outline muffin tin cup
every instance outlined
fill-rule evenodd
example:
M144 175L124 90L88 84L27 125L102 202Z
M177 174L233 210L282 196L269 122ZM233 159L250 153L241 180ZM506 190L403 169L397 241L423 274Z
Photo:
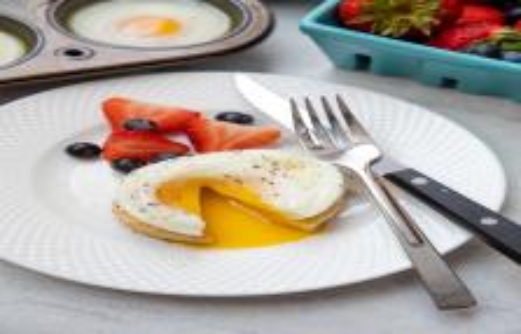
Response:
M33 25L25 25L35 36L32 52L8 67L0 68L0 86L15 86L50 81L93 78L179 65L209 57L223 55L246 48L264 39L271 32L273 25L273 16L260 0L206 0L229 15L232 20L233 26L229 33L220 38L205 43L176 47L149 48L115 45L93 41L77 35L67 26L67 18L76 10L94 1L82 0L42 0L35 4L34 0L25 0L21 15L28 18L17 22L31 21ZM18 27L12 31L17 35L21 35L24 28Z
M0 14L0 31L3 31L17 38L24 44L26 51L23 55L16 59L0 66L0 71L23 63L36 56L44 43L43 36L39 29L20 18L4 14Z
M206 2L220 9L230 17L232 22L232 27L230 31L221 37L211 41L203 43L180 46L163 46L157 47L124 45L107 43L86 38L75 33L68 25L69 18L76 12L84 7L92 4L93 2L89 0L69 0L67 1L60 1L50 6L47 12L47 21L56 29L68 36L84 43L97 45L101 47L122 49L126 49L134 51L154 51L163 52L174 49L180 49L199 48L217 43L223 42L240 34L248 25L252 20L251 13L242 5L241 1L235 0L206 0Z
M521 103L521 94L519 90L521 86L521 64L512 63L466 54L448 51L427 46L355 31L340 26L336 18L336 10L339 0L327 0L309 13L301 22L301 31L310 36L336 66L350 70L368 71L379 75L408 77L428 85L456 89L467 93L508 97Z

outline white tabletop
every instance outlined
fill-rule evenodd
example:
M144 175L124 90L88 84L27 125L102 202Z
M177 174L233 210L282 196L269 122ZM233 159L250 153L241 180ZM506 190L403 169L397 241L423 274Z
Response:
M480 305L471 311L441 312L435 309L425 292L410 272L359 285L303 295L255 299L194 299L133 294L88 287L51 278L0 262L0 333L126 333L195 333L200 334L315 333L472 333L521 334L521 268L477 241L473 241L447 258L473 291ZM362 73L344 72L334 68L313 44L298 31L298 21L310 5L301 0L272 1L270 3L276 14L278 23L274 34L265 42L247 51L185 67L183 70L241 70L289 74L360 86L406 99L427 107L464 125L488 143L504 163L509 178L509 193L503 212L508 216L521 222L521 155L519 149L521 134L521 105L505 100L467 95L447 90L429 88L407 80L379 77ZM29 91L0 91L0 101L4 102Z

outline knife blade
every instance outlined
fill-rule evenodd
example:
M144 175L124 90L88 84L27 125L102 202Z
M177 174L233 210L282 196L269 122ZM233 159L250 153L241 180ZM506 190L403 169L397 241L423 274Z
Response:
M254 107L268 116L288 130L293 132L293 125L291 115L291 109L288 100L273 92L247 75L238 73L234 75L235 86L244 99L248 101ZM382 175L405 169L398 163L387 156L374 166L374 170L378 175Z
M480 204L423 173L405 165L388 156L384 156L380 162L373 166L373 171L378 175L395 184L448 218L479 237L487 244L514 261L521 264L521 226L498 213ZM288 100L272 91L245 74L234 74L235 86L242 97L258 110L262 112L287 129L293 131L290 105Z

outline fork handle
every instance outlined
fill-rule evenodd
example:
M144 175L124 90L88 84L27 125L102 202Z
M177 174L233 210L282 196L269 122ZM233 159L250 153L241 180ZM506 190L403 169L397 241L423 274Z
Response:
M386 174L385 177L395 184L406 190L439 212L443 214L453 221L477 235L486 243L519 264L521 264L521 226L493 211L414 169L406 169L401 171Z
M378 179L368 170L356 172L365 186L368 193L376 206L389 223L394 233L413 265L420 279L435 302L438 308L445 309L467 308L475 305L476 301L468 289L440 255L412 218L393 197L383 182ZM408 234L403 232L409 230Z

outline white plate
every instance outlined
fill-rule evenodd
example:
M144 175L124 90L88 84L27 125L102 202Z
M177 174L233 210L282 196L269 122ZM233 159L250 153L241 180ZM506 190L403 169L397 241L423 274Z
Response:
M50 275L88 284L138 292L200 296L236 296L277 294L313 290L364 281L403 270L411 266L385 223L363 199L355 199L350 208L336 224L333 233L326 233L295 243L273 247L233 251L199 250L157 241L133 233L114 219L110 210L113 191L118 180L105 164L75 162L63 154L63 145L79 140L100 140L106 133L99 106L101 101L114 94L214 111L235 109L253 111L234 89L232 75L228 73L179 73L165 75L143 76L82 84L31 96L0 108L0 258ZM345 94L379 141L390 153L493 209L499 209L505 194L505 177L499 162L486 146L464 129L445 119L419 107L381 95L353 88L278 76L258 75L257 79L283 94L331 94L339 92ZM437 248L446 253L469 240L468 234L424 208L413 205L412 210Z

